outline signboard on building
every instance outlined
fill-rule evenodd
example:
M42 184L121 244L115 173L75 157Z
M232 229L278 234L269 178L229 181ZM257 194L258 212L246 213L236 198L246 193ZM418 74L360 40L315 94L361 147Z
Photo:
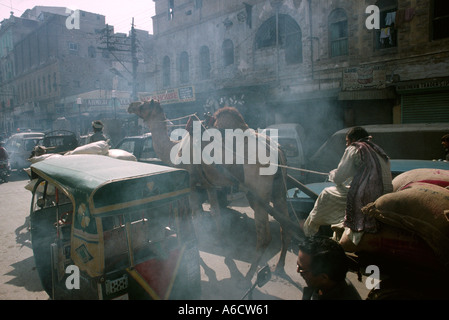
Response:
M194 86L189 86L187 87L176 88L163 90L154 93L150 95L143 96L141 100L149 100L154 99L152 100L158 101L162 104L169 104L189 102L196 100L195 95Z
M441 79L431 79L420 81L412 81L404 83L398 84L396 87L397 91L401 93L404 92L420 90L448 90L449 88L449 78L445 78Z
M379 66L375 67L371 66L365 67L358 67L345 69L343 73L343 77L342 90L345 91L357 90L372 89L381 89L385 88L386 82L386 72L384 68Z
M112 106L113 104L113 99L107 98L109 99L83 99L82 102L85 106L89 107L102 106ZM129 105L131 101L131 99L127 98L116 98L116 104L119 105Z

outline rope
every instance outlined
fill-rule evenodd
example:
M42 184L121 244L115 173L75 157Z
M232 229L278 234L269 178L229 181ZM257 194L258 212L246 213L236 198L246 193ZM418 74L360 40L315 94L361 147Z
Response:
M269 165L275 165L281 168L283 168L300 171L316 174L326 176L328 176L328 173L321 172L310 170L292 167L285 165L277 164L273 163ZM198 121L200 121L201 125L205 130L206 128L203 122L199 118L196 113L173 119L167 119L161 122L171 122L191 117L195 117ZM298 225L300 222L298 216L295 211L293 204L288 202L287 206L289 204ZM286 176L282 174L282 178L285 190L288 190L287 185ZM247 189L245 185L240 181L238 181L240 186L245 188L242 189ZM273 148L274 146L269 145L270 148ZM229 149L228 148L227 149L225 145L225 150ZM233 150L230 151L234 152Z
M327 176L330 174L328 173L320 172L306 169L298 168L284 165L276 164L271 164L274 165L278 165L276 166L281 167L298 171L309 172L307 173L312 173L320 175Z
M270 165L275 165L282 168L285 168L293 170L306 172L320 175L327 176L330 174L328 173L321 172L305 169L299 168L283 165L273 163L273 164ZM196 113L194 113L189 115L173 119L167 119L159 122L171 122L191 117L194 117L200 121L201 125L204 129L207 129ZM171 126L183 126L183 124L177 125L172 124L174 125ZM232 152L234 152L233 149Z
M194 114L190 114L182 117L171 119L166 119L158 122L171 122L180 120L194 116L199 119L197 115L196 114L195 112Z

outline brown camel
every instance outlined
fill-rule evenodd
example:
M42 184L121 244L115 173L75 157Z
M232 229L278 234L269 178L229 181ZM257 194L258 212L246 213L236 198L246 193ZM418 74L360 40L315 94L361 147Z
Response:
M237 181L243 190L247 191L246 195L250 205L253 210L257 236L256 255L246 276L247 279L251 279L256 270L264 252L271 240L267 210L276 213L276 220L281 223L281 233L282 243L280 256L275 270L283 273L286 254L291 238L288 228L289 219L287 207L285 179L286 175L285 168L279 168L274 175L260 175L260 168L268 166L262 164L258 161L254 164L227 164L223 165L211 164L189 162L188 164L175 164L171 158L173 148L179 143L185 143L185 138L180 141L171 140L168 135L166 118L162 108L159 103L152 100L144 102L135 102L130 104L127 112L136 114L145 121L152 133L154 150L162 161L169 165L184 168L190 172L193 202L197 201L195 189L200 185L207 190L211 207L211 212L217 219L217 227L220 233L220 210L217 199L216 187L234 185ZM249 128L236 108L227 107L216 111L214 127L218 129L234 129L238 128L245 130ZM279 156L280 164L285 164L281 150L276 146ZM245 150L248 150L247 142L245 138ZM190 143L190 147L193 148L194 143ZM192 158L193 151L189 154ZM228 150L222 150L224 154ZM269 205L271 200L273 206Z

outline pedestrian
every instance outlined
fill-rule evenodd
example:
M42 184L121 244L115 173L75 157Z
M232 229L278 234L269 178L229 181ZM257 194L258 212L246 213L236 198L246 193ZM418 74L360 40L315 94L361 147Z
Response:
M449 134L445 134L441 139L441 143L443 146L445 150L445 159L443 160L449 161Z
M393 191L389 158L382 149L371 141L372 138L363 127L352 127L346 135L346 148L337 168L329 172L329 180L336 185L324 189L320 194L303 226L305 236L311 236L318 233L320 226L326 225L336 227L341 230L346 229L350 240L357 246L364 232L377 233L377 223L375 219L364 215L361 211L362 207L375 200L382 195Z
M7 151L4 147L4 142L2 141L0 141L0 161L7 161L9 158Z
M100 141L106 141L107 139L103 133L103 127L104 127L103 123L99 120L96 120L92 122L92 127L94 132L89 138L89 143Z
M346 276L349 269L348 259L342 247L335 241L329 238L317 237L309 237L300 243L297 260L297 271L305 281L307 285L303 293L303 300L361 300L361 296L351 282Z

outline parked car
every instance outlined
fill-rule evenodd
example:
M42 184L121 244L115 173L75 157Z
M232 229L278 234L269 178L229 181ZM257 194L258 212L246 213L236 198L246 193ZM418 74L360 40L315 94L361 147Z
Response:
M78 141L75 133L70 131L62 130L57 130L46 133L40 143L43 146L47 149L47 153L57 153L62 154L68 151L70 151L78 147Z
M153 144L152 137L151 133L147 133L139 136L132 136L123 138L115 147L115 149L121 149L133 154L139 162L151 163L158 164L162 164L162 161L157 157L156 153L153 148Z
M18 133L11 136L6 142L4 146L8 153L11 169L21 170L30 166L31 163L28 160L35 146L38 145L45 135L44 133L40 132L28 132L24 133Z
M444 158L444 151L441 144L441 138L444 134L449 133L449 123L425 123L423 124L401 124L369 125L363 126L373 138L372 141L379 145L387 154L392 159L432 160ZM337 167L345 149L345 140L346 134L350 128L345 128L336 132L308 159L307 168L311 170L326 173ZM308 174L306 179L307 183L319 182L323 179L314 174Z

